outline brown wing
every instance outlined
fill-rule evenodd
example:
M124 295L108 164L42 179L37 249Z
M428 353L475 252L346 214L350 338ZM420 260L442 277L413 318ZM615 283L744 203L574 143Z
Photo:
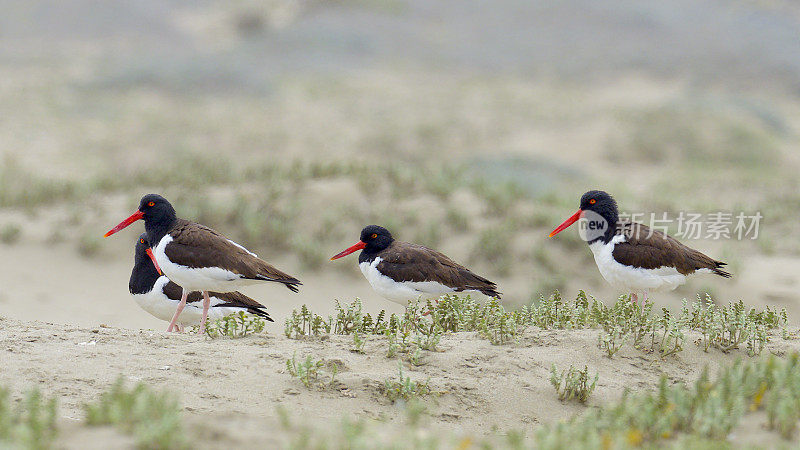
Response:
M193 268L212 267L219 267L237 274L243 278L280 282L294 292L298 291L296 286L302 284L299 280L277 269L244 248L212 229L202 225L184 220L179 219L169 233L174 240L165 247L165 253L168 258L175 263Z
M265 310L265 306L245 295L238 292L221 293L215 292L209 292L209 296L218 298L224 302L213 306L214 307L231 307L244 308L251 313L263 317L267 320L272 322L274 321ZM165 295L169 298L176 301L180 301L182 294L182 287L170 281L162 289ZM201 303L203 298L200 292L195 291L188 294L187 303Z
M179 301L181 300L183 288L170 280L162 289L163 293L171 300ZM201 302L202 300L202 293L195 291L188 294L187 299L187 304Z
M429 248L420 245L396 241L377 255L383 260L376 266L379 271L397 281L409 281L416 282L435 281L458 291L471 290L477 290L490 297L500 297L501 293L497 292L495 283L474 273L455 262L445 255Z
M727 263L715 260L700 252L686 246L660 231L652 229L642 224L630 222L619 222L617 226L616 234L623 234L627 241L616 244L612 254L615 260L621 264L637 268L652 269L663 267L674 267L682 274L687 275L704 268L726 278L732 275L720 268Z

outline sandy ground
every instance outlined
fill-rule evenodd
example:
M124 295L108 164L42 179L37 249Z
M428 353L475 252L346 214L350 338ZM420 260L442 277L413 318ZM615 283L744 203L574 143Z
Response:
M83 415L82 403L94 400L121 374L131 381L143 381L154 387L180 393L189 434L200 448L222 448L234 445L271 447L287 443L288 437L279 425L276 407L283 406L293 418L325 428L335 426L344 417L365 417L399 421L403 411L380 395L379 387L388 379L397 376L398 360L385 358L386 342L377 338L369 339L364 354L351 353L352 337L342 336L302 341L286 339L275 325L267 336L211 340L195 335L104 327L90 328L2 318L0 322L0 350L3 354L0 384L10 386L15 394L32 384L59 398L62 429L57 446L65 448L85 448L86 443L102 439L104 449L111 443L130 448L130 439L110 439L116 432L101 429L87 430L77 425ZM662 374L667 374L672 382L692 381L706 365L713 371L743 356L739 353L703 352L688 340L685 351L664 359L626 347L612 359L604 357L596 347L597 330L549 331L528 328L517 345L495 346L469 332L444 336L437 352L425 352L423 366L404 365L405 374L415 380L428 381L436 396L426 402L430 416L426 419L431 428L484 435L496 427L500 430L519 429L531 432L540 424L565 419L584 410L580 405L559 403L549 382L549 368L553 362L559 367L587 365L599 374L599 384L588 405L602 405L619 398L624 389L653 389ZM286 373L285 362L295 354L302 356L309 354L341 368L334 388L308 390ZM735 442L765 444L763 430L752 422L764 419L753 416L732 437ZM799 348L799 343L775 338L767 350L779 354Z

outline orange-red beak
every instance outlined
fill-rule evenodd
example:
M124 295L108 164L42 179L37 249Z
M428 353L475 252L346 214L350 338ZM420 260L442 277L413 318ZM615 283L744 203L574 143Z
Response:
M136 221L142 219L144 214L138 210L136 212L116 226L103 235L107 237L123 229L131 224Z
M163 274L156 260L155 256L150 248L146 248L148 249L145 249L146 254L149 256L159 275L163 275Z
M339 253L334 256L330 259L331 261L348 255L356 251L364 249L366 245L363 241L359 241L359 242Z
M560 225L547 236L552 237L570 226L574 223L581 218L583 211L579 209L579 210Z

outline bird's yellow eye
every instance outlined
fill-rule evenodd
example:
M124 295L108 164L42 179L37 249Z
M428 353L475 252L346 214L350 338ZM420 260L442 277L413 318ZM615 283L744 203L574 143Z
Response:
M147 205L151 207L154 206L155 203L151 201L152 202L147 203L149 204Z
M595 204L596 202L596 200L594 199L590 199L589 202L591 204Z
M371 239L373 239L377 238L378 235L375 233L374 232L371 236Z
M145 243L144 239L140 239L140 243L144 244Z

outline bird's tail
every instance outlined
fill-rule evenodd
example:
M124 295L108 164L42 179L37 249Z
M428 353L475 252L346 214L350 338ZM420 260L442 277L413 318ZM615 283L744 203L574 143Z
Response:
M721 269L721 267L725 266L728 264L720 261L714 261L715 267L711 268L712 272L717 275L727 278L731 278L732 274L726 271Z
M257 308L248 308L248 313L261 317L270 322L274 322L274 321L270 316L268 312L263 309Z

